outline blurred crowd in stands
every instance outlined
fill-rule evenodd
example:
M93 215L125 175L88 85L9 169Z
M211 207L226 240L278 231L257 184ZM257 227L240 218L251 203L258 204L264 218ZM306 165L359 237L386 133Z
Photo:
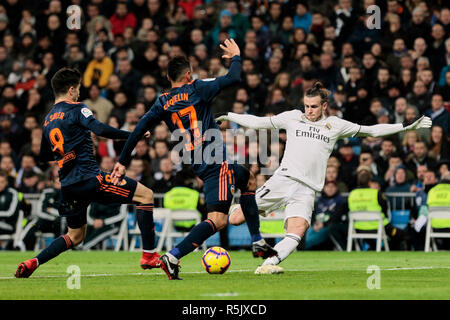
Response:
M449 169L450 91L450 12L447 1L393 0L278 1L250 0L225 1L213 0L92 0L88 1L70 0L33 1L29 0L0 0L0 168L5 174L8 186L24 194L39 193L58 184L54 166L38 162L43 119L54 103L50 80L60 67L78 68L83 74L80 100L88 105L99 120L114 127L132 131L141 116L147 112L159 95L171 88L165 72L170 58L185 54L191 63L194 79L214 78L226 74L229 61L222 60L219 44L228 38L234 38L241 48L242 62L242 83L223 90L212 103L213 113L230 111L266 116L297 108L302 109L303 92L319 79L332 93L327 113L361 124L398 123L423 115L431 117L433 124L431 130L412 131L387 138L352 138L340 141L330 159L325 180L337 186L335 193L350 192L356 185L356 170L360 165L369 167L373 176L373 184L383 192L421 192L428 185L435 185ZM166 193L174 186L175 174L183 168L172 149L174 144L164 123L155 128L149 140L140 140L127 173L157 193ZM111 171L124 143L94 136L96 157L102 170ZM235 159L246 159L258 153L260 146L256 143L238 149L229 137L226 142ZM279 159L272 159L267 163L247 163L260 187L269 177L258 174L262 167L275 167ZM72 29L66 10L71 4L81 7L80 29ZM268 146L269 153L282 155L286 136L281 131L279 140ZM244 134L244 129L233 123L224 123L220 129L232 129L236 137ZM380 9L378 17L366 9L375 4ZM369 28L372 21L378 21L380 28ZM201 180L194 185L201 191Z

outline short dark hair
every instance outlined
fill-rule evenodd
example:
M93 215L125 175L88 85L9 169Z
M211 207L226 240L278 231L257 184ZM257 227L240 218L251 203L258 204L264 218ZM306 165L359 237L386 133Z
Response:
M183 75L186 70L190 70L190 65L189 61L186 57L182 56L178 56L173 58L169 61L168 68L168 75L170 79L170 80L175 81L179 80L179 78Z
M62 68L54 74L51 80L51 85L53 89L54 94L55 98L61 95L66 94L70 87L75 87L79 85L81 81L81 73L76 69L66 68Z
M317 81L313 84L312 88L308 89L305 93L305 96L310 97L320 96L321 100L321 104L325 103L323 102L328 102L329 94L330 96L330 91L325 88L323 84L319 81Z
M359 173L358 172L357 178L357 182L358 186L368 186L368 185L372 178L372 173L365 170L364 170Z
M0 177L3 177L4 179L8 179L8 175L5 171L1 170L0 171Z

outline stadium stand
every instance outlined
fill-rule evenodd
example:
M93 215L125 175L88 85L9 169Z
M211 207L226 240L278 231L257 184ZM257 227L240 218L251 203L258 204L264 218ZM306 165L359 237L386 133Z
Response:
M42 121L54 102L49 80L60 67L79 68L83 75L80 101L86 102L100 120L114 127L132 131L138 120L170 86L165 74L169 58L182 54L190 59L194 79L214 78L225 73L230 62L220 59L219 43L230 36L237 40L243 56L243 71L241 83L222 91L212 103L214 113L229 111L266 116L297 108L302 109L302 93L311 87L315 80L321 80L333 94L328 113L361 124L398 123L422 113L434 120L432 130L385 138L353 138L338 144L330 158L327 178L332 177L344 197L356 187L356 167L363 164L370 167L374 177L371 186L388 196L388 217L405 231L408 250L424 250L425 229L417 226L420 203L411 199L426 201L426 194L449 171L450 91L450 10L444 1L376 0L277 1L211 0L180 1L150 0L106 0L74 1L64 0L24 1L0 0L0 169L8 175L8 187L23 193L33 206L31 216L22 217L31 222L46 208L38 208L36 201L44 190L53 186L56 165L38 163ZM166 127L162 124L152 131L150 141L139 142L128 171L129 176L162 194L173 188L176 173L182 169ZM96 158L106 172L112 169L125 142L94 137ZM252 151L247 147L234 150L234 159L243 159L262 185L266 178L258 173L277 162L250 161ZM225 246L249 246L248 238L235 241L236 230L232 227L213 240ZM380 28L368 28L366 8L371 5L380 6ZM245 137L245 130L234 124L222 123L221 130L232 129L235 136L225 140L229 150L233 150L233 140ZM82 13L79 28L69 23L78 17L66 15L68 6L78 4ZM286 137L281 131L279 141L272 141L267 151L278 150L281 158ZM436 181L424 183L425 170L433 172ZM13 249L11 243L1 242L5 235L0 240L0 248ZM163 208L162 196L155 199L155 207ZM20 230L13 231L16 246L20 240ZM448 242L437 241L437 247L449 249ZM115 227L125 227L123 214ZM23 227L15 221L12 226ZM202 191L199 183L195 189Z

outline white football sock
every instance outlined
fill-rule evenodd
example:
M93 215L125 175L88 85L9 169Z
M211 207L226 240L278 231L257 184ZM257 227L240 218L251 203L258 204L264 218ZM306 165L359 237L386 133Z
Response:
M176 264L180 261L176 258L176 257L171 254L172 253L167 252L166 254L168 257L170 262Z
M285 238L276 244L274 248L278 253L276 256L269 258L264 261L263 265L276 265L278 264L286 258L296 249L299 244L302 238L295 234L289 233L287 234L286 234Z

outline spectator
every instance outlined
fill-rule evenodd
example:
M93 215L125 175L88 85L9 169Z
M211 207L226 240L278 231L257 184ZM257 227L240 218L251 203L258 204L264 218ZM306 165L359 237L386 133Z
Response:
M94 59L90 61L83 76L83 85L87 88L93 84L97 84L100 88L104 88L108 84L108 80L110 76L114 70L114 66L112 61L106 54L102 45L97 45L94 49Z
M163 158L160 162L160 166L158 172L155 173L155 183L152 189L155 193L165 193L169 191L173 187L174 181L174 174L173 165L172 161L168 158Z
M399 87L401 96L405 98L407 94L412 91L413 79L412 73L411 69L401 69L400 74Z
M56 166L51 169L55 174L50 187L43 189L41 195L39 204L41 205L37 212L37 216L33 217L25 226L20 240L27 250L34 250L34 246L36 241L35 233L39 231L43 233L53 233L55 237L56 237L62 233L61 221L58 210L61 185L57 173L58 167Z
M429 169L434 170L437 164L436 160L428 156L428 150L426 145L424 141L419 141L414 144L414 147L412 155L412 156L407 162L406 160L406 165L411 172L415 172L418 166L421 165L426 165Z
M37 173L32 171L25 171L22 176L22 179L18 188L18 192L19 191L26 194L40 193L43 190L44 186L44 182L42 181L41 180Z
M160 169L160 162L169 155L169 145L167 141L168 140L155 140L153 144L154 152L153 156L152 154L151 156L152 162L152 171L157 173Z
M370 168L363 166L359 166L357 170L357 188L351 191L348 198L348 206L350 211L379 211L383 217L383 224L387 235L391 238L391 243L388 245L392 248L394 244L399 244L400 248L404 249L405 245L404 240L404 233L399 229L392 226L386 218L384 213L387 212L387 203L385 199L381 194L379 190L375 190L370 187L371 177ZM371 231L375 233L378 229L378 221L356 221L354 224L354 229L359 233L361 229L365 232L369 232ZM369 246L373 246L374 242L369 242Z
M406 35L404 30L401 24L402 22L400 18L397 14L387 14L386 17L387 21L387 25L382 29L383 33L381 41L382 46L385 50L389 48L393 45L393 49L398 52L392 52L395 54L400 52L394 48L400 49L399 48L398 44L399 43L395 44L396 40L401 38L404 45L404 49L400 50L402 51L407 48L404 40Z
M347 40L356 48L356 53L359 54L366 51L370 50L371 46L376 42L380 41L381 37L381 30L378 28L369 28L369 24L368 20L372 17L368 12L364 16L363 20L357 23Z
M410 132L406 132L404 136L402 141L401 152L404 159L408 159L408 158L413 152L414 148L414 144L420 140L421 142L420 137L416 131L408 131Z
M341 164L340 171L341 169L340 175L341 179L346 182L349 189L354 188L355 182L353 173L356 169L358 165L358 158L355 154L353 150L352 145L347 141L343 140L343 141L338 148L340 162Z
M443 104L443 97L439 94L433 94L431 101L431 109L427 110L424 114L432 119L433 125L438 125L443 128L443 133L446 134L449 132L450 117L450 113L446 109Z
M427 88L427 93L431 95L432 94L436 91L437 87L437 85L435 81L434 80L433 71L428 67L424 68L424 69L417 72L417 77L424 83Z
M449 159L450 157L448 145L449 145L448 137L444 133L443 128L438 125L433 125L431 129L430 139L429 143L430 149L428 153L428 156L435 159L437 162L441 159Z
M395 100L394 109L394 122L397 123L401 123L405 120L405 116L407 105L408 107L406 99L404 97L400 97Z
M430 27L425 20L425 13L422 8L416 7L412 12L412 19L409 26L406 30L407 47L411 47L416 39L420 37L424 38L429 37L430 33Z
M236 37L238 33L237 32L232 24L232 16L230 11L226 10L222 10L220 14L219 19L217 26L213 29L209 35L212 47L216 47L220 44L219 37L219 33L222 31L226 31L228 34L230 38L232 38L236 39Z
M8 75L12 70L13 65L13 61L11 57L8 54L6 48L2 45L0 45L0 73L6 75ZM1 25L1 21L0 23Z
M326 175L325 180L328 181L335 181L337 187L339 192L343 193L348 192L348 188L345 182L342 181L338 176L338 167L337 167L333 165L328 165L326 171Z
M114 106L110 101L100 96L100 87L96 84L92 84L89 89L89 98L82 102L89 106L91 110L95 111L97 119L101 122L106 123L111 112Z
M250 113L256 115L260 115L264 106L267 95L267 89L265 85L261 81L261 79L257 72L253 72L246 75L246 90L248 94L249 98L251 102L250 107Z
M238 39L243 39L246 32L250 27L250 23L248 17L240 13L240 8L241 4L236 2L237 1L227 1L226 9L231 13L232 21L232 25L236 30Z
M429 172L427 180L427 184L422 192L419 192L416 197L416 201L418 209L417 217L414 221L414 232L413 230L415 250L423 250L424 248L425 227L427 220L427 216L429 207L448 207L448 201L446 189L447 186L450 181L450 172L447 172L443 175L440 183L436 185L436 178L433 179L434 172ZM435 229L439 229L438 232L449 232L450 226L447 219L431 220L431 227L433 232L438 231ZM436 241L439 249L447 249L450 247L448 241ZM443 196L439 197L434 193L439 190Z
M120 125L121 125L125 122L126 114L128 111L130 107L126 93L124 91L120 91L116 93L115 94L113 100L114 107L111 111L110 116L116 116L118 120Z
M425 112L429 105L431 98L427 91L427 88L424 82L420 80L416 80L413 85L413 91L407 94L406 98L407 98L408 103L415 106L422 115Z
M351 33L354 26L357 21L357 17L355 11L352 6L352 0L339 0L337 5L334 7L334 11L331 19L336 29L336 33L340 41L346 41Z
M15 184L15 180L17 176L17 173L14 162L12 157L6 155L1 157L0 164L0 170L6 173L8 182L8 187L14 188Z
M8 187L8 183L7 174L3 172L0 172L0 234L12 234L16 231L15 229L16 223L18 216L19 206L18 195L17 191L12 188ZM9 247L12 248L12 243Z
M320 56L320 60L319 67L317 71L317 77L324 85L327 89L331 91L335 91L336 85L337 70L335 66L334 67L333 57L331 54L323 53Z
M128 8L126 3L122 2L118 2L116 6L116 10L114 14L109 19L111 23L112 27L112 31L113 35L122 34L126 27L131 27L134 29L136 26L137 22L136 18L132 12L128 12Z
M392 186L386 188L386 193L399 193L410 192L411 186L407 179L407 170L405 166L401 165L395 169L394 174L394 182ZM391 205L392 211L394 208L398 210L398 209L402 208L402 200L399 196L394 198L390 198ZM406 209L410 209L407 206Z
M381 150L377 153L375 157L375 161L377 165L378 171L381 176L384 176L389 166L389 159L393 154L396 150L396 148L392 138L384 138L381 144Z
M444 101L447 106L447 110L449 110L448 106L450 102L450 68L445 74L445 82L441 85L440 85L438 89L438 93L440 93L443 98Z
M138 123L139 119L139 118L135 109L132 109L128 111L127 110L126 115L125 122L123 126L119 129L126 131L132 131L133 127Z
M312 228L309 228L306 234L305 250L314 250L328 241L329 241L331 236L337 241L341 248L346 247L347 231L346 215L348 208L345 198L340 194L335 181L326 181L321 195L317 200L317 204L312 219Z
M374 56L371 52L365 52L363 55L362 63L363 67L364 79L366 83L375 83L377 77L377 73L379 66L379 64Z
M262 81L266 87L270 86L274 81L276 77L282 70L282 60L276 57L270 57L267 65L267 69L263 72L263 76Z
M257 15L253 15L251 18L251 27L252 29L256 34L258 48L263 52L266 50L270 42L269 43L270 38L271 40L272 34L269 28L265 25L262 17Z
M410 192L417 192L423 189L424 187L424 178L425 174L428 170L428 169L426 165L419 165L417 168L416 175L415 173L416 178L413 182L411 186Z
M296 9L293 22L294 22L294 28L301 28L307 32L309 32L310 27L312 22L312 17L311 13L308 12L308 6L306 2L300 2L296 4Z
M94 248L109 237L118 233L121 221L124 217L121 215L120 204L110 204L106 205L93 202L90 206L87 219L88 221L88 225L86 231L86 236L81 247L84 250L89 250Z

